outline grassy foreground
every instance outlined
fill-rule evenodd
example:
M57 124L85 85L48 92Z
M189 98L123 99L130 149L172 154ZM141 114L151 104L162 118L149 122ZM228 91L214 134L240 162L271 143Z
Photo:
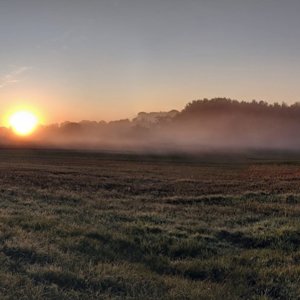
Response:
M86 153L19 150L0 150L0 299L300 299L300 161L282 161L246 160L238 162L156 158Z

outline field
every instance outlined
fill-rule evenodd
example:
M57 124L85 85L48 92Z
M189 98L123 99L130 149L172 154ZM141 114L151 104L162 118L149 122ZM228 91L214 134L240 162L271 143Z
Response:
M266 158L256 155L235 158L215 157L146 156L35 150L0 150L0 299L9 299L300 299L300 156L283 156L277 155Z

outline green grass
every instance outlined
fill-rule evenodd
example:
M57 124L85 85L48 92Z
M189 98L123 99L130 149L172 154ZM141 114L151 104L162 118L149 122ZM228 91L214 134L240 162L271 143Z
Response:
M50 151L0 150L0 299L300 299L300 169L298 160L291 161L278 158L272 161L259 159L242 159L235 161L173 157L158 157Z

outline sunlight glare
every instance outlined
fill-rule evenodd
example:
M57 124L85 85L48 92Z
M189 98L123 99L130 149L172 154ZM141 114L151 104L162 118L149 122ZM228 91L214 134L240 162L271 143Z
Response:
M19 135L24 136L31 134L34 131L38 124L38 120L36 116L32 113L28 111L18 111L11 116L9 120L10 125L14 132Z

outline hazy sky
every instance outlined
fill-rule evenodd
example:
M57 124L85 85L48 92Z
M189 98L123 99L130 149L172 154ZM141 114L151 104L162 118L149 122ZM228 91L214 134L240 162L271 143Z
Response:
M300 0L97 0L0 0L0 94L1 114L25 105L41 112L47 122L88 119L104 120L132 117L140 111L180 109L190 100L206 97L224 96L243 100L262 99L271 102L276 101L289 103L300 100L300 17Z

